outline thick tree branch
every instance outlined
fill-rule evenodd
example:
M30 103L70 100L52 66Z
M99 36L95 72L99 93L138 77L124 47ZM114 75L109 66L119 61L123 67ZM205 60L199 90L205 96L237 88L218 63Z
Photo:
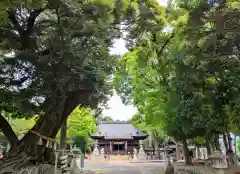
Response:
M22 27L19 23L15 15L15 11L14 10L10 10L9 12L8 10L8 17L10 20L13 26L14 27L15 27L19 34L19 35L23 34L24 31Z
M165 49L166 47L175 36L175 32L172 32L171 36L168 38L161 48L157 53L158 57L160 57ZM156 36L155 35L155 37L156 37Z
M31 33L34 26L35 21L36 19L40 14L42 12L46 9L42 8L40 9L33 10L32 12L31 12L29 17L27 21L29 21L27 23L27 27L26 31L27 33Z
M29 44L29 40L30 36L31 35L33 31L34 25L36 19L40 14L42 12L46 9L42 8L41 9L37 9L32 11L29 16L26 20L27 20L27 25L25 30L24 26L21 26L16 16L16 10L9 10L8 13L8 17L10 20L13 26L18 32L20 36L20 41L22 49L24 49L28 48Z
M0 114L0 129L3 133L9 142L10 142L11 146L12 147L16 146L18 142L18 138L14 132L12 128L6 119Z

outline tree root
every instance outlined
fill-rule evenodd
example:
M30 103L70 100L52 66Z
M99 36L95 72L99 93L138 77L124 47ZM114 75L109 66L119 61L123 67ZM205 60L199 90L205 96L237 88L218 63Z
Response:
M31 157L30 157L25 153L23 152L14 157L3 159L0 161L0 174L11 172L14 172L30 164Z

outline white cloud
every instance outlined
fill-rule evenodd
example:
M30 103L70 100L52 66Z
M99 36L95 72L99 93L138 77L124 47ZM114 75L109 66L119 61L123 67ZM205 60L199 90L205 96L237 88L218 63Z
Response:
M122 55L126 53L128 51L126 47L125 46L125 41L123 39L119 39L115 41L114 46L110 49L110 53L113 54Z
M114 95L109 99L108 103L108 107L104 109L102 115L111 117L115 120L129 120L136 112L137 114L137 110L134 106L130 105L127 105L127 106L123 104L120 97L114 91ZM123 55L128 51L126 47L125 46L125 42L123 39L119 39L115 41L113 48L110 49L110 53L113 54Z
M167 5L168 0L158 0L159 3L164 6L168 6Z
M115 120L129 120L136 112L137 114L137 110L134 106L130 105L127 106L123 104L120 97L115 93L109 100L108 103L108 108L104 110L102 114L105 116L110 116Z

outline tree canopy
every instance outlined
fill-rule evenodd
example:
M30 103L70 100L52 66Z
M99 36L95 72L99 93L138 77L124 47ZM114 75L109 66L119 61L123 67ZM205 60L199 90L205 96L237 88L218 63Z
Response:
M35 151L40 137L55 138L62 124L74 109L79 105L83 107L97 108L101 105L103 105L112 92L112 83L111 76L113 71L117 69L119 57L114 55L110 55L109 51L115 40L122 37L126 40L128 49L134 48L138 43L138 35L150 32L154 29L161 29L165 22L164 13L164 9L160 6L156 0L152 1L145 0L141 1L92 0L77 1L71 0L10 1L4 0L1 4L0 12L1 16L0 25L1 36L0 49L1 55L0 74L1 88L0 107L1 111L5 111L11 113L12 117L29 117L36 116L37 120L35 126L19 141L4 117L0 116L0 126L6 136L11 143L12 147L10 151L7 155L8 158L14 160L19 156L18 162L14 163L11 160L3 161L4 165L0 164L2 170L10 165L14 168L18 168L20 162L22 166L32 160L38 160L44 158L45 161L50 161L43 149L41 153Z
M85 123L94 121L84 114L91 115L86 108L97 109L103 106L113 90L113 83L116 90L125 103L132 103L138 108L139 112L132 120L137 125L155 133L161 137L165 135L170 136L183 144L187 163L191 163L188 150L188 141L193 139L197 143L205 142L212 145L214 149L219 149L218 140L219 133L223 135L226 150L231 150L230 131L239 132L239 91L240 87L239 30L240 4L238 0L198 0L194 1L190 0L169 1L166 8L162 7L156 0L131 0L85 0L81 1L69 0L12 1L4 0L0 2L0 80L1 84L0 93L0 111L10 113L12 117L23 118L35 117L37 121L31 130L19 141L16 135L4 116L0 114L0 128L11 144L11 149L7 156L10 160L0 161L1 170L9 166L17 168L26 164L30 161L51 160L46 154L47 149L38 152L36 147L40 137L55 138L61 126L71 113L77 117L69 120L72 125L69 129L69 134L85 134L77 128L76 123L78 117L86 122L77 122L87 130L91 129ZM125 40L128 51L123 57L110 54L110 48L118 37ZM73 110L80 105L82 109ZM111 78L114 73L114 82Z
M140 35L138 45L133 49L124 55L120 63L121 66L115 74L115 86L118 92L126 102L132 102L137 106L140 113L149 124L155 126L160 127L170 136L183 143L185 150L187 147L187 140L193 139L197 141L201 137L210 142L217 148L216 138L219 134L223 134L225 141L231 131L235 131L239 124L238 118L239 110L239 91L240 87L239 78L239 36L237 32L239 29L239 21L236 16L240 14L238 1L184 1L170 1L166 11L166 16L167 24L163 30L154 30L144 36ZM231 149L231 140L228 138L228 144L225 143L226 149ZM185 156L189 156L186 152ZM188 164L190 162L187 157Z

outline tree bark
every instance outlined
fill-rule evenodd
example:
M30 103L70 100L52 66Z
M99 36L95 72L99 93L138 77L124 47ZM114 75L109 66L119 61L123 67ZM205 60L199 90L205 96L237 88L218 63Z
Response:
M225 148L226 153L229 149L227 139L225 131L223 134L223 140Z
M221 151L220 145L219 142L219 135L215 135L214 138L214 140L215 150L220 151Z
M7 139L11 146L11 147L15 147L16 146L18 142L18 138L14 132L12 128L8 122L3 116L3 115L0 114L0 129L3 133L4 135Z
M152 134L153 134L150 130L149 132L149 136L148 145L151 149L153 147L152 142Z
M37 133L50 138L55 138L64 121L65 121L72 111L74 109L80 104L81 98L84 102L83 105L89 105L89 93L84 93L80 97L76 93L72 93L72 95L69 95L68 98L62 99L62 101L58 101L59 104L57 106L53 107L47 112L39 118L35 125L21 140L15 148L11 149L11 151L7 154L7 158L3 158L0 162L0 174L8 168L12 168L10 169L16 170L30 163L29 161L41 162L43 161L48 162L49 159L44 157L50 149L43 146L39 149L37 144L39 140L39 136L32 132L33 131L37 132ZM58 112L59 108L63 108L61 113Z
M60 135L60 149L66 149L66 144L67 130L67 121L65 120L61 128Z
M156 159L159 160L160 159L160 155L159 144L157 140L154 140L155 144L154 142L155 146L155 151Z
M234 151L236 155L237 153L237 137L238 136L234 135L234 143L235 151Z
M190 155L190 153L188 147L187 140L186 139L184 140L183 141L184 154L186 165L192 165L192 159Z
M176 160L180 160L180 145L178 144L176 144Z
M232 140L231 136L229 132L225 133L227 134L228 145L229 149L228 147L229 151L233 151L232 144Z
M209 140L208 142L207 140L206 145L208 155L211 155L212 153L212 148Z

